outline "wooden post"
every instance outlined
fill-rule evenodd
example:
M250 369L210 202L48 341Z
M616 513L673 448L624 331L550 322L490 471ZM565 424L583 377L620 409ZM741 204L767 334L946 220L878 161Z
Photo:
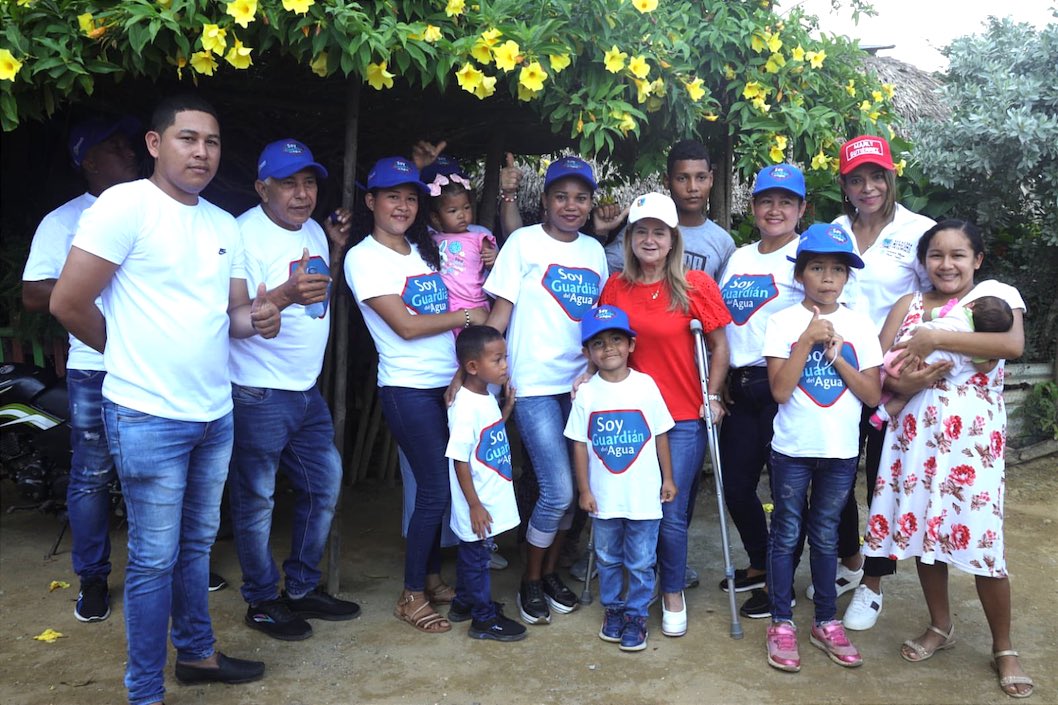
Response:
M495 130L491 136L487 149L481 194L481 204L479 209L477 222L491 230L498 231L495 225L497 210L497 200L499 193L499 172L503 156L503 147L505 140L505 134L503 130Z
M333 288L332 335L333 386L331 390L331 402L335 431L335 444L340 457L344 458L345 442L347 435L346 423L348 379L350 296L344 281L343 268L339 267L332 275ZM355 172L358 154L358 129L361 80L357 75L349 80L346 107L346 124L342 190L342 206L355 211ZM341 492L330 528L328 544L327 593L338 594L340 587L341 525Z
M721 149L714 162L714 183L710 199L710 204L714 222L724 229L730 231L732 221L733 155L733 139L731 135L725 135Z

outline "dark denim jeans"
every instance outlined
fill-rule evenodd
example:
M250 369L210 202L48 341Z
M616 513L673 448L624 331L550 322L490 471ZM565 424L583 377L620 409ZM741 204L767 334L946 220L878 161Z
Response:
M773 620L792 620L793 574L796 567L795 554L801 546L800 537L804 523L810 548L810 565L815 594L815 623L833 620L836 614L837 533L840 516L855 478L858 459L798 458L788 456L772 451L771 466L774 510L772 515L768 557L767 582Z
M242 595L251 606L278 597L279 572L273 559L270 539L277 471L282 469L296 494L290 552L283 564L286 592L295 598L303 596L318 586L321 574L319 570L341 486L342 463L334 444L334 431L330 412L317 387L301 392L233 385L235 438L229 489L235 543L243 575Z
M671 502L662 504L663 515L659 532L658 555L661 591L667 593L678 593L684 589L688 547L688 527L698 487L706 449L706 430L704 420L677 421L675 427L667 432L674 481L678 491L676 498Z
M456 600L463 605L470 606L473 620L483 622L492 619L496 614L491 595L491 579L489 565L492 551L484 540L470 542L460 541L457 558Z
M408 459L416 482L415 508L408 525L406 546L404 588L410 591L420 592L425 589L426 574L439 573L441 565L440 544L441 525L444 514L450 503L449 464L445 454L449 436L448 430L447 407L443 398L445 388L419 389L399 387L381 387L379 392L384 417L391 432Z
M111 572L110 555L109 516L111 505L109 488L117 476L108 445L103 419L101 386L106 373L102 371L68 369L66 378L69 402L72 452L67 499L67 508L72 537L72 566L75 573L83 580L94 578L106 579Z

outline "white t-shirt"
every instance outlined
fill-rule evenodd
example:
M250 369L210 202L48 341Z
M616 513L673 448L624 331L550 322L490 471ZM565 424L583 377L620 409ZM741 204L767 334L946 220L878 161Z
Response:
M461 541L472 542L481 540L473 531L470 519L469 506L458 481L453 461L467 462L478 498L492 519L489 536L494 536L517 526L520 520L512 482L511 450L501 412L494 397L488 394L478 394L463 387L457 391L453 405L447 409L450 435L446 453L448 458L452 501L450 526Z
M489 294L506 299L514 304L507 335L512 381L518 397L553 395L570 391L574 379L587 369L587 360L582 353L580 322L584 314L595 306L607 275L605 252L600 244L589 236L581 234L572 242L564 242L551 238L539 224L517 229L499 252L493 268L483 287Z
M912 212L897 203L893 220L882 230L875 242L860 255L865 265L863 270L850 269L850 279L844 290L846 305L869 316L879 334L893 304L901 297L912 292L928 290L931 286L927 273L917 258L917 246L922 234L936 223L932 219ZM833 221L852 235L852 224L849 218L843 215Z
M348 251L344 266L345 276L371 335L379 356L378 385L425 389L444 387L450 383L457 369L454 334L447 330L434 335L404 340L365 302L370 299L386 295L398 295L412 315L445 313L449 311L448 292L439 273L429 267L412 243L409 255L402 255L379 243L370 235Z
M593 516L603 519L620 518L639 520L661 519L662 515L660 495L662 479L656 444L656 435L667 432L675 425L656 384L650 376L630 369L627 379L617 383L608 382L597 375L579 387L564 433L567 438L587 444L589 484L599 510Z
M45 216L36 229L22 279L26 282L36 282L58 278L64 265L82 213L96 201L96 196L86 192L62 205ZM70 334L67 367L76 370L105 370L103 355L85 344L74 336ZM96 305L101 308L101 301L97 300Z
M240 385L294 391L304 391L314 386L321 370L329 331L329 299L323 303L323 317L309 317L307 307L293 303L281 312L281 330L274 339L265 339L259 336L231 340L230 364L232 381ZM330 274L328 241L320 225L310 218L298 231L287 230L274 223L259 205L245 212L238 219L245 256L247 289L251 299L255 297L260 282L270 290L282 285L299 266L304 248L309 250L310 260L308 266L310 273Z
M774 422L773 450L790 457L844 459L856 457L859 452L859 428L862 404L824 355L822 344L816 344L811 351L798 384L789 400L779 406ZM882 359L882 352L872 323L866 315L839 305L834 313L821 315L822 319L830 321L836 331L844 340L841 355L853 368L861 371L880 366ZM769 318L763 350L764 356L786 359L815 314L800 303L775 313Z
M711 220L707 219L703 224L696 226L678 225L684 244L684 262L686 269L704 271L715 280L719 277L726 263L736 248L734 241L730 234ZM623 271L624 263L624 239L627 228L623 228L611 243L605 247L609 270L611 274Z
M119 266L102 297L108 335L104 358L107 373L102 390L104 397L116 403L152 415L175 420L202 422L214 420L232 411L229 369L229 298L231 279L245 279L243 252L236 221L230 214L200 197L196 206L182 204L165 194L151 180L143 179L108 188L82 216L72 245Z
M762 350L768 318L776 312L800 303L804 297L803 286L794 279L794 263L788 259L796 255L798 241L795 237L789 244L770 254L760 254L757 243L746 245L736 250L731 256L719 282L721 294L733 320L725 327L730 350L730 367L765 366Z

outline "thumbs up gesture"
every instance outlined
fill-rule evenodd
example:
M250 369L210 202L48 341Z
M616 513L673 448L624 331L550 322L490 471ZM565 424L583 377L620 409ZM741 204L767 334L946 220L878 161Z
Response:
M308 248L303 248L302 257L296 268L291 274L287 282L282 285L282 295L288 304L295 303L307 306L311 304L324 301L327 295L330 278L327 274L309 273L310 261L310 256Z
M812 309L814 313L810 322L802 336L810 346L819 343L828 344L834 336L833 324L829 321L822 318L819 310L817 306L813 306Z
M257 294L251 305L250 314L251 325L264 338L274 338L279 333L281 320L279 308L267 298L266 286L262 283L258 285Z
M499 180L500 190L503 195L510 197L516 195L523 178L523 174L520 168L515 166L513 153L507 152L505 156L505 161L504 166L500 168Z

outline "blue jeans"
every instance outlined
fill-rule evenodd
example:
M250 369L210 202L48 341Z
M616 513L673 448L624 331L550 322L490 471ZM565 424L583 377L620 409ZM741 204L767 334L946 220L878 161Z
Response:
M661 520L597 519L593 520L594 528L594 541L599 575L600 601L604 607L623 611L625 615L632 617L647 617L649 604L653 591L655 579L656 550ZM620 598L625 569L628 574L628 587L623 602Z
M688 528L701 473L706 449L706 431L705 422L698 420L679 421L667 434L670 451L673 478L678 491L674 501L662 504L663 515L659 532L658 559L660 574L661 591L665 593L678 593L684 589L688 547Z
M402 484L402 536L406 537L411 517L414 512L417 489L415 478L410 465L405 454L398 446L398 461ZM458 546L460 541L451 528L450 523L451 506L450 504L442 519L441 542L442 548Z
M765 570L768 544L768 530L767 521L757 490L762 470L768 459L777 405L772 396L765 366L733 369L729 376L728 387L732 402L720 428L718 440L726 507L739 534L748 557L750 568Z
M379 393L384 417L391 432L408 459L416 482L415 507L407 528L404 586L409 591L420 592L425 589L426 575L439 573L441 565L440 544L441 525L445 512L450 504L449 464L445 454L449 437L446 405L443 398L444 388L420 389L397 387L381 387Z
M456 600L463 605L470 606L473 620L483 622L492 619L496 613L491 594L491 581L489 565L492 551L484 540L470 542L460 541L457 558Z
M211 422L178 421L152 416L105 400L103 408L108 441L126 501L128 528L128 554L124 598L128 656L125 681L131 705L139 705L163 700L167 629L172 616L171 638L179 661L191 662L212 656L214 639L208 608L209 554L219 526L220 504L232 450L233 424L231 413Z
M565 425L571 409L571 400L568 393L556 395L518 398L514 408L514 415L523 446L528 454L539 485L539 497L529 519L526 538L531 545L546 549L553 543L555 535L560 528L570 528L574 487L569 447L564 435Z
M286 592L294 598L302 597L318 585L321 575L319 570L341 486L342 463L334 444L334 431L330 412L317 386L302 392L233 385L235 439L229 488L235 544L243 574L242 596L251 605L277 598L280 575L272 556L270 539L277 471L281 468L293 487L295 502L290 554L283 564Z
M97 578L106 579L111 572L109 527L110 499L110 485L117 477L109 449L103 419L101 386L106 373L102 371L68 369L66 378L69 401L72 455L67 496L67 508L72 537L72 563L74 572L83 580Z
M772 515L768 559L767 583L773 620L792 620L793 574L796 566L795 553L801 545L799 540L807 508L807 524L805 528L810 546L810 561L812 582L815 587L815 620L817 624L834 619L836 614L836 573L839 520L855 478L858 459L796 458L771 451L771 466L774 510Z

